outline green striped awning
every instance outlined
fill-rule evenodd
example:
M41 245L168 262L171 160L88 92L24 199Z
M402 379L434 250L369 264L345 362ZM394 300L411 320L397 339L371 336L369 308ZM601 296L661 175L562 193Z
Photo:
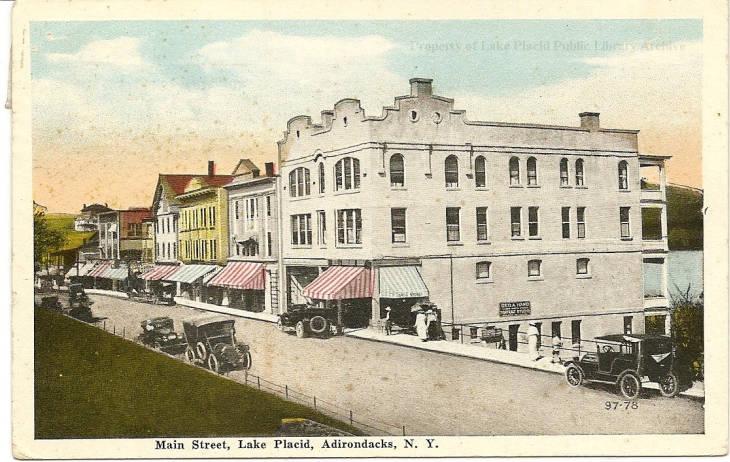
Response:
M167 276L162 278L162 280L175 282L188 283L192 283L214 271L219 267L216 265L208 265L192 264L190 265L182 265L178 270Z
M379 294L381 298L403 298L428 297L429 293L427 288L416 266L397 266L395 267L383 267L379 268Z
M105 273L103 273L100 277L116 280L123 280L127 278L129 274L128 266L121 266L117 268L111 268L107 269Z
M69 278L73 276L78 276L80 277L85 276L96 266L97 262L95 261L90 261L83 264L78 264L78 272L76 265L72 266L70 270L66 274L65 278Z

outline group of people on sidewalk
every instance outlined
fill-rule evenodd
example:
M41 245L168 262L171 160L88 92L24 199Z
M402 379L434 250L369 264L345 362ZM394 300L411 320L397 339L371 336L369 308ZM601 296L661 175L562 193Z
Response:
M440 318L436 307L428 305L421 305L417 311L414 325L417 335L423 342L431 340L444 340L445 336L441 327Z
M528 353L531 360L536 361L542 358L539 351L539 344L541 335L536 323L530 322L529 325L527 334L528 344ZM563 344L559 335L553 335L551 343L552 351L552 357L551 362L562 364L563 362L560 356L560 351Z

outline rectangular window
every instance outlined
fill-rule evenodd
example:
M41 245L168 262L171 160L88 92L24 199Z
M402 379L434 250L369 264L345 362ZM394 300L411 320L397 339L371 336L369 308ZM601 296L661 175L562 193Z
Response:
M476 212L477 241L488 241L488 228L487 211L487 207L476 207Z
M360 209L343 209L337 211L337 239L339 244L361 244L361 234L362 230L361 211Z
M476 265L476 278L480 280L487 280L491 278L491 262L477 262Z
M318 224L318 245L326 245L326 216L325 211L319 210L321 211L317 211Z
M521 223L521 207L511 207L510 211L511 217L511 237L521 237L522 235L521 230L522 232Z
M477 339L478 337L478 327L474 326L470 326L470 338L473 339Z
M391 223L392 239L392 243L406 243L406 208L391 208Z
M270 196L266 196L266 215L270 217L271 215L271 196L269 195Z
M240 208L239 210L240 205L239 201L235 201L234 204L234 211L235 219L238 220L240 219Z
M267 232L267 254L270 258L272 255L272 234L271 232Z
M566 238L570 238L570 207L562 207L561 210L562 232L562 237L568 239Z
M311 245L312 238L311 225L311 214L291 215L292 239L292 245Z
M558 338L562 337L561 328L561 324L563 324L559 321L555 321L553 322L552 323L552 336L555 337L557 336Z
M620 228L621 238L627 238L631 237L630 226L630 207L620 207Z
M628 335L632 334L633 326L633 316L624 316L623 318L624 330L624 334Z
M528 207L528 227L529 237L539 237L539 226L538 211L538 207Z
M581 342L581 321L579 320L575 320L571 321L571 339L573 344L580 344Z
M212 257L213 259L217 259L217 240L212 240Z
M577 238L585 238L586 236L585 212L585 207L577 207Z
M217 208L213 207L211 209L211 226L214 227L216 226L216 209Z
M446 222L447 242L453 242L460 241L460 208L456 207L446 207Z
M581 258L576 260L576 274L579 275L585 275L589 274L589 259L585 258Z
M528 277L540 277L541 275L541 261L539 260L530 260L528 263Z

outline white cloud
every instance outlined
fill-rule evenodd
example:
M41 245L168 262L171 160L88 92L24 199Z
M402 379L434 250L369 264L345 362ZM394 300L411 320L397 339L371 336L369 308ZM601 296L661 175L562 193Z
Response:
M139 49L141 42L139 38L129 37L119 37L114 39L100 40L90 42L75 53L49 53L45 56L49 62L99 66L107 66L123 70L133 71L149 69L150 65L142 56Z

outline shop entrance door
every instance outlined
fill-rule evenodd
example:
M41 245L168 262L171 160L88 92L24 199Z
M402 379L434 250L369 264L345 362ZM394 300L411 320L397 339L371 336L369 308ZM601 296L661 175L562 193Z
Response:
M518 338L519 324L509 325L509 351L517 351L518 345Z

